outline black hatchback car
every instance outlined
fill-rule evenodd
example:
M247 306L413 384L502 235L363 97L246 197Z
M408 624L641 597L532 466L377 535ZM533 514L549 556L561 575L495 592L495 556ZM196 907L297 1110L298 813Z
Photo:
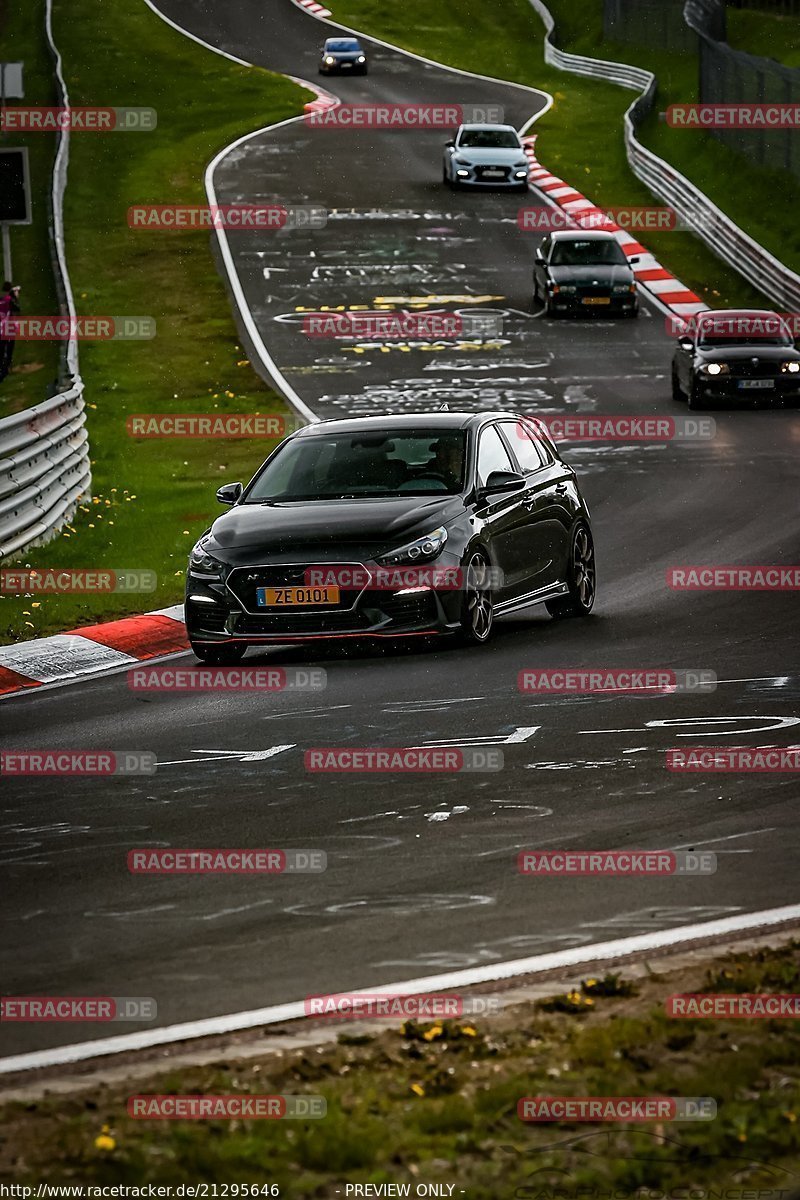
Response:
M639 257L626 255L613 233L606 231L557 230L546 236L536 251L533 272L533 305L544 305L547 315L609 313L633 317L638 315L638 291L632 266L639 261Z
M696 327L679 336L672 364L672 394L674 400L686 400L690 409L710 408L720 404L742 405L764 400L773 405L800 402L800 355L785 320L777 313L765 310L710 310L696 318Z
M368 71L367 56L359 41L351 37L336 37L327 39L322 48L319 65L319 74L327 74L345 72L366 75Z
M188 565L185 616L191 646L199 658L209 662L237 661L249 645L272 642L458 634L473 644L488 640L495 615L542 602L554 617L586 616L595 600L595 558L589 514L572 468L563 462L542 423L510 414L440 412L329 421L306 426L280 443L246 487L234 482L219 489L216 496L232 510L218 518L192 549Z

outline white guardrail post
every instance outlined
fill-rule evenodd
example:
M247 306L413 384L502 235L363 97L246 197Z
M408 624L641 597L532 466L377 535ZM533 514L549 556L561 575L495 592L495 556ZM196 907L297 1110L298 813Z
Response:
M79 374L77 344L73 337L67 344L65 372L71 384L67 389L26 410L0 419L0 558L21 554L28 548L51 540L73 515L81 498L91 493L91 475L83 396L84 386ZM53 173L51 202L58 282L66 315L75 318L75 306L66 263L64 243L63 203L69 155L69 129L61 128ZM69 109L69 99L52 30L52 0L46 0L46 33L55 64L60 105Z
M638 141L635 131L639 122L652 108L656 90L656 78L652 73L626 64L590 58L561 51L550 42L555 22L543 0L529 0L545 25L544 57L546 62L560 70L612 82L640 93L624 115L624 137L628 161L633 172L659 199L674 209L680 218L710 249L774 302L793 312L800 312L800 276L788 268L739 227L685 176Z

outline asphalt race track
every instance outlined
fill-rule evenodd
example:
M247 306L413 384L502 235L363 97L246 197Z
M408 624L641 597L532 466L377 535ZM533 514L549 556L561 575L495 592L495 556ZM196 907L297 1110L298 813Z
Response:
M500 621L491 644L477 651L442 645L393 651L274 649L246 660L327 670L326 690L292 695L134 693L122 673L15 698L2 704L5 746L150 749L160 762L153 777L7 781L0 856L7 882L3 915L8 994L153 996L163 1025L513 958L788 904L797 898L797 774L674 774L664 764L672 747L798 745L797 602L791 592L679 592L666 586L667 567L685 564L789 564L798 561L798 412L715 412L717 436L705 442L591 442L568 449L592 510L599 566L599 601L591 620L557 623L539 610ZM440 183L443 133L319 131L297 122L251 137L221 161L215 176L218 199L324 205L330 213L325 229L230 236L240 282L268 351L301 399L321 416L464 406L557 414L686 415L669 397L670 342L661 312L646 306L639 321L551 321L531 311L532 238L515 225L522 196L453 194ZM321 39L335 31L282 0L158 0L162 13L220 49L293 76L314 81ZM363 347L359 353L303 335L296 307L373 305L380 299L503 316L501 345L434 350ZM508 121L522 127L546 102L534 92L441 70L368 41L371 75L320 81L342 99L501 104ZM700 848L717 852L717 874L690 878L535 880L516 873L517 851L536 848ZM131 876L125 862L131 846L311 847L328 853L326 873L294 876ZM432 746L500 746L506 766L498 773L372 776L307 773L302 751L313 746ZM667 667L711 670L720 680L715 692L536 698L518 693L517 672L532 667ZM108 1034L107 1026L0 1026L0 1053L8 1055ZM209 518L217 513L209 480Z

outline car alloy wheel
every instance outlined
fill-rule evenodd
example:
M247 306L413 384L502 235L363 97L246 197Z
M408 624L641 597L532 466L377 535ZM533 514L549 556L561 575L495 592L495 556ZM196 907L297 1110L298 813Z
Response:
M199 643L190 640L190 647L197 658L210 665L232 665L239 662L243 658L247 648L246 644L237 642L219 644Z
M580 617L587 616L593 608L596 592L596 571L594 547L591 532L586 525L581 524L576 529L573 535L567 582L569 591L567 595L546 602L547 611L554 617Z
M461 622L461 632L464 639L473 644L483 644L488 640L492 630L494 617L494 608L491 589L491 567L488 559L483 551L475 551L470 557L464 574L465 586Z

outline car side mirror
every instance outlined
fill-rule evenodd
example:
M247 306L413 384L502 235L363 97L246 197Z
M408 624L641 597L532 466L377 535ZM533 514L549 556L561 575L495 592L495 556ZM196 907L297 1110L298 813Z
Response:
M235 504L241 496L243 491L243 486L241 482L235 482L226 484L219 488L216 493L217 500L222 504L231 505Z
M641 260L639 255L628 258L629 266L637 263Z
M536 261L540 262L544 261L544 257L541 248L537 247L535 251L535 257Z
M483 488L479 489L479 497L482 499L494 494L508 493L517 491L526 485L524 476L514 471L505 471L499 470L490 473Z
M678 345L682 350L689 351L693 351L693 342L691 338L683 336L678 339Z
M455 140L453 139L449 139L445 144L447 148L448 147L454 148L455 146Z

